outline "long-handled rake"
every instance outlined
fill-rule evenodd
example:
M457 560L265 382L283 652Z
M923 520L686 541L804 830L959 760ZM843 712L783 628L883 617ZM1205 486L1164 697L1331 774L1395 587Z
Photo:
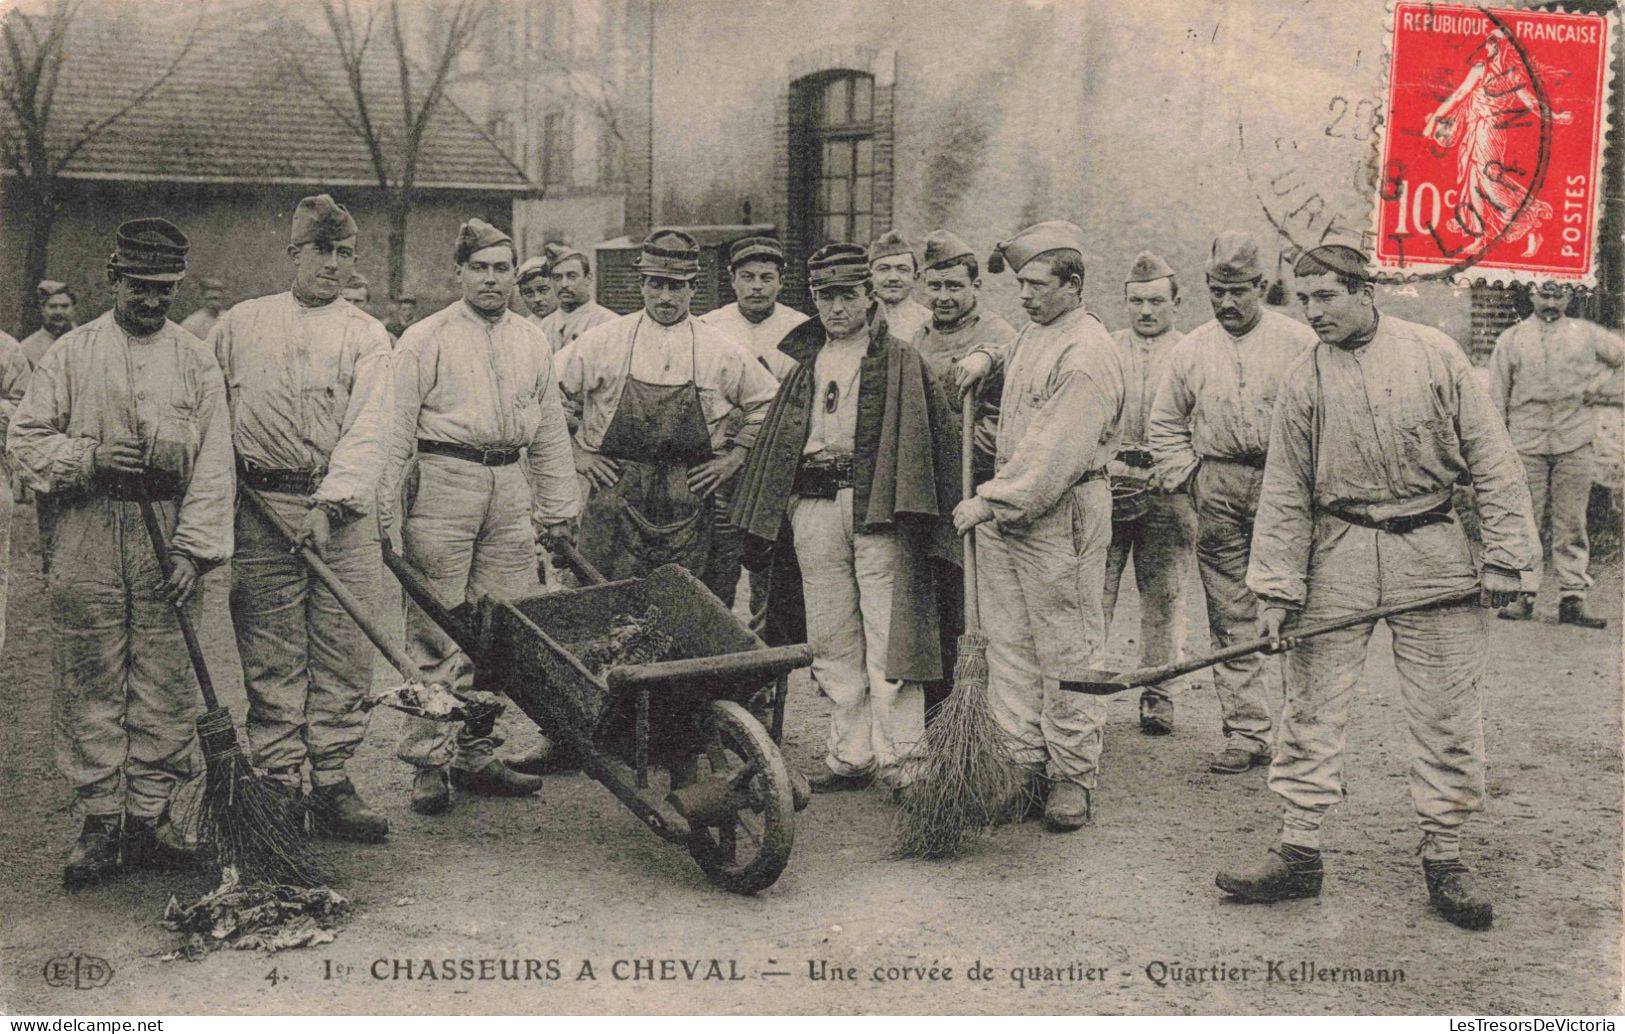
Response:
M914 777L902 790L893 854L898 857L936 859L959 855L968 836L1019 816L1027 809L1032 793L1027 769L1016 761L1012 737L997 723L989 697L986 637L981 634L973 531L965 536L963 569L965 628L960 636L952 690L934 714L921 743L902 767ZM974 396L964 400L961 466L963 497L971 496L974 424Z
M207 769L197 799L177 801L178 811L172 811L172 823L201 845L212 845L220 866L234 868L242 883L288 884L311 887L325 883L329 872L304 833L303 816L289 794L273 789L259 778L240 748L232 716L218 701L193 622L183 605L173 608L204 700L205 711L195 722ZM139 500L142 518L165 580L173 570L166 540L151 500Z

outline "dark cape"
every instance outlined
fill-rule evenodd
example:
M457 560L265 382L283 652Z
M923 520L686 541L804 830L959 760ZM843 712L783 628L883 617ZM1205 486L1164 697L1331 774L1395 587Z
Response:
M925 362L909 345L889 336L883 316L872 311L869 346L860 364L858 409L853 459L853 527L867 533L895 529L902 547L894 582L886 671L888 678L931 683L943 680L952 669L954 642L962 628L961 546L952 526L952 511L960 500L958 420L947 398L928 373ZM805 610L788 513L814 404L814 359L827 338L816 318L790 332L778 348L798 363L782 383L737 483L731 521L743 534L745 566L772 572L766 638L773 645L805 641Z

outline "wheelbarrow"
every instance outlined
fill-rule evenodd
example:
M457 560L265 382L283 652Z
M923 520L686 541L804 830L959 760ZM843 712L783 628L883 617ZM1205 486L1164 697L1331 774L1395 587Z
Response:
M417 570L385 546L385 560L411 598L474 660L474 689L506 695L550 738L568 747L584 772L604 786L658 836L685 847L712 884L735 893L752 894L772 885L786 867L793 842L798 796L775 739L746 706L768 683L778 686L774 725L778 725L787 673L811 662L806 644L770 648L741 624L701 582L678 565L665 565L643 578L607 582L571 547L564 558L588 586L513 600L485 597L474 610L444 608ZM648 663L616 664L597 674L583 661L583 644L599 641L618 616L651 613L658 612L656 630L671 641L665 657ZM663 768L668 792L656 789L650 776Z

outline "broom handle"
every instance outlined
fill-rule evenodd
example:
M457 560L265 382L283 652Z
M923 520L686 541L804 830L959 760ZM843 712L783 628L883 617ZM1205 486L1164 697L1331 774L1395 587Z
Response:
M218 710L220 706L207 667L195 627L184 605L177 604L173 608L208 712ZM147 533L156 554L161 573L167 582L173 571L173 565L162 529L151 500L143 495L138 504Z
M975 528L971 528L963 537L964 620L966 634L978 634L981 628L975 555ZM961 477L962 499L970 499L973 493L973 462L975 419L975 393L973 389L962 400L962 420Z
M1310 638L1409 612L1466 601L1479 595L1481 589L1475 586L1469 589L1455 589L1408 602L1363 610L1336 619L1283 631L1282 640L1296 640ZM1199 658L1125 672L1118 677L1130 687L1158 683L1174 677L1268 649L1272 642L1267 637L1243 642Z
M316 577L329 591L340 606L403 678L410 680L422 678L418 666L401 648L389 640L353 593L311 547L297 547L298 554ZM240 490L258 514L292 545L298 543L297 532L270 505L258 491L244 484L239 484Z

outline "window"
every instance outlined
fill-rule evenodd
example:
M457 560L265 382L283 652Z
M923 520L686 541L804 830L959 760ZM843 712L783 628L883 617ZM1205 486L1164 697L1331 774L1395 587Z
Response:
M573 144L569 116L562 112L544 114L541 141L541 176L544 187L567 188L573 184Z
M839 71L808 87L805 108L808 124L802 153L808 161L808 182L811 188L810 244L814 247L833 241L850 241L866 244L874 235L874 127L873 78L861 73Z

